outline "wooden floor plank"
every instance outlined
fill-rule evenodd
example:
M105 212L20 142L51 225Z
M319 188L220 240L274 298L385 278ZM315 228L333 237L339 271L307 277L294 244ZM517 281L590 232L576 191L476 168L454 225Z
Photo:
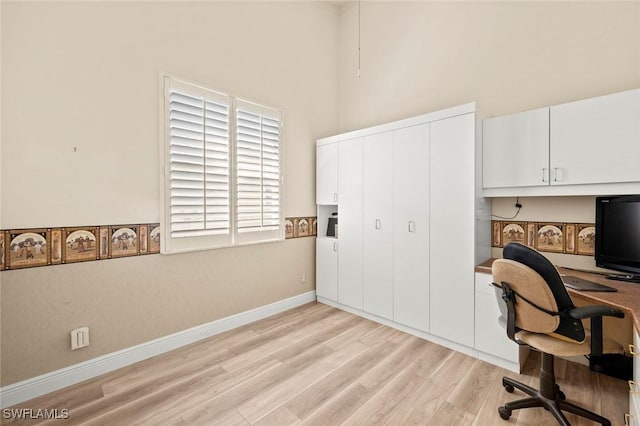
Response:
M215 425L267 426L276 425L419 425L434 424L539 426L557 424L545 409L516 410L509 421L501 421L496 408L508 401L525 397L521 392L507 393L502 386L501 377L508 376L538 388L540 355L533 351L521 374L515 374L402 332L321 304L311 303L161 355L13 407L25 409L69 409L70 419L63 423L70 425L166 425L170 426ZM556 379L569 399L608 417L614 425L622 425L628 406L627 382L594 373L586 367L560 359L556 361ZM56 425L61 421L2 419L4 425ZM574 426L591 424L575 416L567 415Z
M214 398L209 398L202 407L210 410L213 417L217 417L224 416L229 410L235 410L246 403L253 398L261 394L268 394L274 387L292 377L294 377L303 370L314 365L324 358L331 356L337 352L323 346L318 346L306 351L275 368L271 371L253 379L250 379L228 391ZM189 414L182 417L187 421L189 418Z
M249 423L253 424L269 413L288 401L329 374L355 358L368 348L357 341L314 363L316 364L302 370L297 374L271 388L269 392L262 392L238 408L238 410Z
M297 425L301 420L287 408L283 406L281 406L264 417L253 426L290 426Z
M308 417L321 406L344 388L353 383L363 374L377 365L397 348L397 344L387 342L383 342L370 348L348 363L342 366L317 383L308 388L287 402L286 407L299 418L304 419Z

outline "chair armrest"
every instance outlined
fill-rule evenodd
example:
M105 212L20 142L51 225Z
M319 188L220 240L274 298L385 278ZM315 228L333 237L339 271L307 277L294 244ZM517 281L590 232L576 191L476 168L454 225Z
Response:
M624 314L621 310L607 306L599 305L591 305L589 306L580 307L570 310L568 313L571 318L578 319L592 318L596 317L609 316L620 318L624 318Z
M622 318L624 317L624 313L618 309L607 306L597 305L592 305L572 309L567 313L571 318L580 319L591 318L591 355L603 355L603 325L602 316L608 316Z

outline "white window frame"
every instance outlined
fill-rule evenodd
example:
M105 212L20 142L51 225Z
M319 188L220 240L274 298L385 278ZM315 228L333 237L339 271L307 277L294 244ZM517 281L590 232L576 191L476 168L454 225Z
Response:
M215 91L194 83L165 74L160 74L160 81L160 172L161 236L161 254L169 254L280 241L285 240L284 223L284 181L283 177L284 161L282 129L283 123L281 110ZM218 100L228 99L229 149L229 234L172 237L171 228L171 134L169 112L171 87L184 90L191 94L200 95ZM279 207L277 228L271 227L253 232L238 232L237 142L236 138L237 110L239 105L251 108L251 112L265 113L279 118Z

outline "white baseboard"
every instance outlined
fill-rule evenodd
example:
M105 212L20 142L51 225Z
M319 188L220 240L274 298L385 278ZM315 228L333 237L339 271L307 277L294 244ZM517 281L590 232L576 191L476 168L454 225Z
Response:
M92 378L146 359L247 324L316 300L315 291L311 291L299 295L217 320L176 333L89 360L0 388L0 408L8 407Z

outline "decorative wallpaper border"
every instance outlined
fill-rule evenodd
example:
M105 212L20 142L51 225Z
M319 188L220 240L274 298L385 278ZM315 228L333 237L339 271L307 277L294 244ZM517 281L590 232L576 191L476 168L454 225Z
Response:
M115 225L61 227L53 228L37 228L4 230L0 231L0 270L9 270L107 259L121 257L126 257L160 253L160 231L159 224Z
M79 226L67 227L0 230L0 271L100 260L160 253L160 232L159 223L153 224ZM317 217L312 217L285 218L286 239L317 236Z
M530 222L523 221L492 221L492 247L502 247L510 242L519 242L539 251L590 256L594 256L595 238L595 224L589 223Z
M290 218L285 218L285 238L290 239L304 237L310 237L317 236L317 217L294 217Z

